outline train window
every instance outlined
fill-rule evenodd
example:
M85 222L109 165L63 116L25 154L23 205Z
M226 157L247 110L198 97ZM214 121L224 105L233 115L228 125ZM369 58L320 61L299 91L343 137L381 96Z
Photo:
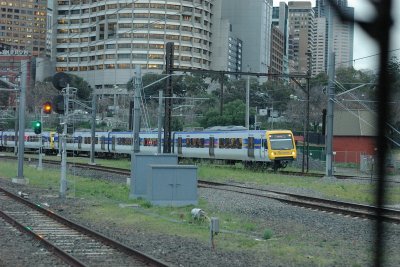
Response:
M240 138L236 138L235 147L237 149L242 149L242 139Z
M204 148L204 144L205 142L204 138L200 138L199 145L200 148Z
M204 138L186 138L186 147L199 148L204 148L204 144L205 142Z
M268 136L270 140L271 149L281 149L286 150L293 149L293 145L292 136L291 134L272 134Z
M37 136L27 136L26 141L29 142L36 142L40 139L35 137Z
M144 146L157 146L157 142L158 142L157 138L144 138Z
M95 144L98 144L99 142L99 138L97 137L95 137Z
M190 142L190 138L186 138L186 147L191 147Z
M91 144L91 137L84 137L84 144Z
M132 145L133 143L133 139L129 137L130 138L124 138L125 140L124 141L124 145Z
M241 149L243 143L242 138L220 138L219 141L219 148L232 149Z
M67 138L66 142L69 143L74 143L74 137L67 137Z
M226 139L224 138L219 138L218 142L219 140L219 148L227 148L226 143Z

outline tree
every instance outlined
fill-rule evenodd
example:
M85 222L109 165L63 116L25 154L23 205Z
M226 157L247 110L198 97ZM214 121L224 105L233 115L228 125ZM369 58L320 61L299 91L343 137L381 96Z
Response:
M51 77L50 77L41 82L37 82L35 83L35 87L28 90L27 95L27 102L26 100L28 111L31 112L35 112L35 109L42 107L43 103L47 102L48 101L52 101L55 96L59 94L59 90L55 89L51 82Z
M43 103L48 101L52 101L55 96L61 94L58 90L53 87L52 81L53 77L51 76L44 79L43 82L36 82L35 87L27 92L27 107L30 112L34 112L36 107L41 107ZM90 100L92 89L86 81L80 77L72 74L68 74L71 78L70 86L77 88L77 97L81 100L85 101Z
M245 124L245 103L241 100L235 100L225 104L222 117L219 113L219 108L214 108L208 111L200 121L200 125L205 128L214 126L218 126L237 125L237 126Z

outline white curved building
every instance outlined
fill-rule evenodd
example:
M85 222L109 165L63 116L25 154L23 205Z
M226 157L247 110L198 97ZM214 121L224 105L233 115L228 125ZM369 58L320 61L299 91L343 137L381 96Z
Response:
M79 75L97 89L113 88L115 84L123 87L133 75L134 66L140 63L143 73L156 72L160 73L164 70L165 58L165 43L174 42L175 46L174 67L209 69L211 53L211 24L213 4L214 0L57 0L54 9L54 16L57 21L55 42L53 55L56 59L56 70Z

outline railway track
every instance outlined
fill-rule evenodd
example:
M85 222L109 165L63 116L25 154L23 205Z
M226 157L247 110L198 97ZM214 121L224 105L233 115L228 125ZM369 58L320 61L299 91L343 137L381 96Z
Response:
M40 206L3 189L0 187L0 216L20 230L32 236L36 239L50 251L51 251L71 266L167 266L166 264L149 256L82 226L74 223Z
M206 187L215 189L235 192L260 197L274 199L293 205L319 210L325 211L357 217L372 219L376 219L377 208L373 206L359 204L312 197L311 197L270 190L255 188L241 185L237 185L220 183L198 180L199 187ZM97 165L92 165L77 163L72 163L77 167L117 174L130 176L130 170L108 167ZM378 211L380 212L384 221L395 223L400 223L400 210L385 208ZM340 176L339 179L357 179L353 176ZM286 175L295 175L295 172L281 172ZM56 161L45 161L49 164L60 164ZM307 175L308 176L319 175L308 173ZM323 177L323 175L315 176L316 177ZM368 178L360 178L364 180ZM301 175L301 172L296 174Z
M73 165L77 167L101 171L106 171L111 173L130 176L130 170L121 168L107 167L99 165L93 165L82 163L67 163ZM298 176L313 177L320 178L324 177L324 174L314 173L306 173L293 171L289 171L281 170L276 173L281 174L294 176ZM362 177L351 175L347 175L335 174L335 178L343 180L361 180L371 182L375 182L379 179L368 177ZM43 163L55 165L53 164L60 164L60 161L48 160L43 159ZM0 157L5 159L16 160L18 157L5 155L0 155ZM400 181L398 180L387 179L386 182L391 183L400 183ZM267 171L270 173L275 173L271 171ZM32 160L37 161L37 158ZM24 159L27 160L29 159Z
M378 209L374 206L338 201L295 194L278 191L264 189L260 189L246 186L204 181L199 181L199 186L201 187L233 192L243 194L264 198L274 199L283 202L293 205L312 209L324 211L356 217L372 219L376 219ZM385 208L380 210L382 220L387 222L400 224L400 210Z

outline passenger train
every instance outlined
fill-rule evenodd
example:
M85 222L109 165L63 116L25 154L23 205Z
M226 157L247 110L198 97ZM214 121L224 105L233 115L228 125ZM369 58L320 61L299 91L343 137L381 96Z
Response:
M263 165L273 167L274 169L283 168L291 161L295 160L297 155L295 142L293 134L290 130L260 130L212 131L205 130L203 131L172 132L172 145L171 149L172 153L177 154L179 158L185 158L219 160L231 163L238 162L242 162L247 166ZM95 136L95 152L97 156L107 157L132 154L133 136L131 132L96 131ZM77 155L90 153L92 140L90 131L76 131L67 137L67 151L72 152ZM142 132L139 134L140 140L140 152L145 153L157 153L158 139L158 132ZM49 154L56 154L61 146L59 136L56 132L43 132L42 135L44 153ZM7 151L13 151L16 146L17 141L14 131L0 131L0 150ZM25 143L25 150L38 150L40 143L40 136L32 132L26 132L24 137Z

